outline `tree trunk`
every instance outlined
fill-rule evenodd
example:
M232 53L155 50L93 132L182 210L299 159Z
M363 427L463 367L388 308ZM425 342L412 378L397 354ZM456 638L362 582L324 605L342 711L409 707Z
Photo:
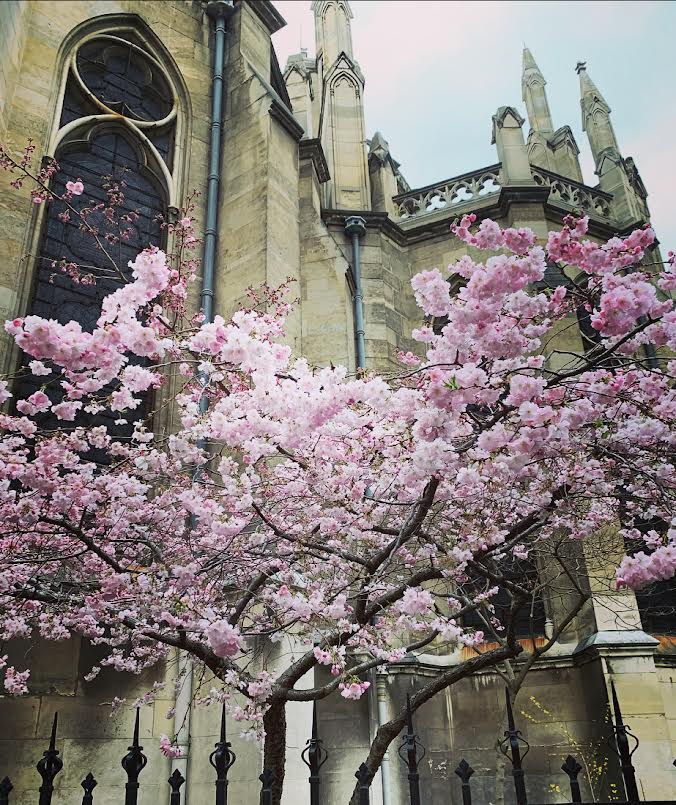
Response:
M272 772L274 776L272 800L273 805L280 805L284 779L286 754L286 724L285 701L273 703L264 715L263 722L266 735L264 743L264 768Z
M482 653L441 674L415 693L410 701L412 712L416 712L421 706L435 695L460 680L486 667L494 666L500 662L518 656L524 649L518 644L513 644ZM394 718L379 727L372 743L365 763L371 772L371 780L378 771L386 751L405 726L407 715L406 709L402 709ZM359 791L359 782L354 787L349 805L358 805Z

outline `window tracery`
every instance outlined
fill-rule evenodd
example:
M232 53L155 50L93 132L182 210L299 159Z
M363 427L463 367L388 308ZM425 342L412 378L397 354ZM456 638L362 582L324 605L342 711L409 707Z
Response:
M50 202L42 212L39 242L27 312L64 322L74 320L90 332L96 325L103 298L120 285L121 276L129 273L128 263L141 250L151 245L165 247L165 231L161 225L175 203L175 154L179 101L168 72L132 30L93 33L80 39L69 54L58 110L58 122L49 151L61 167L51 187L57 195L64 194L66 181L81 178L85 189L76 206L86 209L90 232L60 201ZM65 263L78 265L80 278L91 274L95 282L75 281L60 269ZM20 395L31 394L40 379L28 376L21 383ZM64 393L54 381L45 389L50 396L59 397ZM105 250L99 249L90 229L97 231ZM137 411L139 419L145 412Z

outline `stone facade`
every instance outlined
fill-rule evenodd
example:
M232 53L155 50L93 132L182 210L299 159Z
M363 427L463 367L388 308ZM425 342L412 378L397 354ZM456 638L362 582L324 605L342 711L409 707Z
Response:
M580 64L582 123L591 143L599 179L598 188L583 185L576 143L569 126L554 129L543 77L530 51L524 51L523 98L531 132L524 139L522 114L512 106L499 107L492 121L497 164L411 191L381 133L367 141L363 113L365 79L352 48L352 12L347 0L314 0L317 57L291 56L282 77L269 37L285 23L267 0L240 0L228 14L221 186L218 208L215 309L225 317L237 307L249 286L296 279L301 302L289 325L292 348L316 365L343 364L355 370L353 252L344 228L347 216L362 216L367 232L360 240L367 368L395 371L397 351L418 349L409 332L422 322L409 285L416 271L457 260L468 248L449 237L449 222L467 211L509 226L530 226L542 237L575 208L589 212L591 236L602 239L648 220L645 191L631 158L622 158L607 104ZM0 138L14 151L32 136L38 152L57 157L65 140L60 111L72 59L81 43L95 36L132 36L162 65L175 111L173 153L161 172L168 207L178 207L191 190L206 188L213 31L204 3L175 0L6 0L0 4ZM626 718L642 742L635 764L644 797L662 800L672 795L676 724L674 655L643 630L634 594L617 595L597 581L593 601L531 675L518 700L517 716L532 747L528 763L531 798L542 803L566 799L549 785L558 782L565 791L559 765L574 743L587 766L609 757L609 773L595 782L595 798L610 799L617 770L608 749L593 749L607 734L609 680L614 679ZM109 718L109 704L115 695L131 700L146 690L150 680L105 671L91 683L83 678L95 659L93 647L75 640L58 645L12 646L14 652L32 651L34 668L30 695L19 700L0 697L0 775L9 774L14 784L12 803L34 805L39 781L33 766L45 747L54 712L59 711L60 748L67 766L57 780L56 803L74 802L83 775L92 768L98 779L96 803L119 802L120 767L131 733L131 714ZM494 746L503 729L502 682L487 672L457 684L422 708L416 725L429 754L421 771L426 803L461 802L454 764L465 755L477 771L475 791L482 801L509 801L512 794ZM331 758L325 767L328 805L343 805L377 722L376 697L385 711L427 677L460 658L430 654L398 665L377 679L374 697L350 704L336 696L319 705L320 729ZM10 318L30 309L43 212L21 194L0 191L0 316ZM219 729L216 709L194 706L181 734L187 753L187 798L192 803L211 802L214 774L207 761ZM141 804L165 800L171 763L157 752L159 735L175 731L167 714L175 704L171 686L141 714L141 737L150 761L142 776ZM309 705L289 706L289 760L284 803L297 803L307 774L298 757L311 728ZM232 738L239 759L231 774L230 792L235 802L256 802L261 759L256 747ZM395 805L406 802L406 779L396 758L390 757L386 796L380 776L374 781L372 801ZM558 342L573 350L583 349L579 331L569 328ZM18 355L3 340L1 360L5 370L14 367ZM204 193L197 204L198 226L204 223ZM178 659L165 668L168 682L174 676ZM550 620L556 618L555 604L545 602Z

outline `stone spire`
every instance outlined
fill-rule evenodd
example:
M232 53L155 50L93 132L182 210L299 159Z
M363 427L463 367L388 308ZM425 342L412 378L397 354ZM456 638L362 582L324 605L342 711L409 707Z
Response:
M315 19L316 50L318 58L323 59L324 69L328 70L334 63L341 53L345 53L348 57L353 58L353 51L351 29L351 20L353 16L348 0L314 0L312 7Z
M370 180L368 167L363 104L364 76L354 58L350 22L352 14L348 0L314 0L312 7L314 13L317 50L317 71L319 91L316 95L319 107L316 135L320 140L326 159L331 179L323 185L324 207L352 210L368 210L371 206Z
M599 179L599 187L613 196L611 204L614 217L625 226L640 224L649 220L649 212L646 201L647 193L634 162L631 158L624 159L621 154L615 133L610 118L610 107L586 71L586 62L578 62L576 70L580 77L580 84L582 119L583 130L586 131L595 163L595 171Z
M620 151L610 118L610 107L588 74L585 62L578 62L576 70L580 78L580 87L582 118L582 128L587 134L594 159L597 174L601 176L609 167L611 162L617 161L620 157Z
M522 98L526 106L529 123L532 130L548 135L553 133L554 129L545 89L546 82L530 50L524 46L523 55L522 80Z

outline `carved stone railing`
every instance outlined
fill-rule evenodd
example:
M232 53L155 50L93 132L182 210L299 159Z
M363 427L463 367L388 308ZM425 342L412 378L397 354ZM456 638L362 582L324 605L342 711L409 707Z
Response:
M484 197L500 192L500 173L501 163L494 165L421 188L416 189L394 196L397 220L404 221L432 213L438 210L458 208L458 214L469 209ZM580 210L595 217L610 218L612 195L538 167L531 167L534 182L541 187L548 187L550 191L549 200L563 204L572 210Z
M610 203L612 199L612 195L603 191L592 188L567 178L538 167L532 167L531 172L536 184L542 187L550 187L550 200L561 202L572 209L579 209L594 216L607 218L611 217Z
M500 188L499 179L500 163L431 185L394 196L393 200L396 206L398 220L406 220L447 208L461 207L470 202L474 202L488 195L499 192Z

